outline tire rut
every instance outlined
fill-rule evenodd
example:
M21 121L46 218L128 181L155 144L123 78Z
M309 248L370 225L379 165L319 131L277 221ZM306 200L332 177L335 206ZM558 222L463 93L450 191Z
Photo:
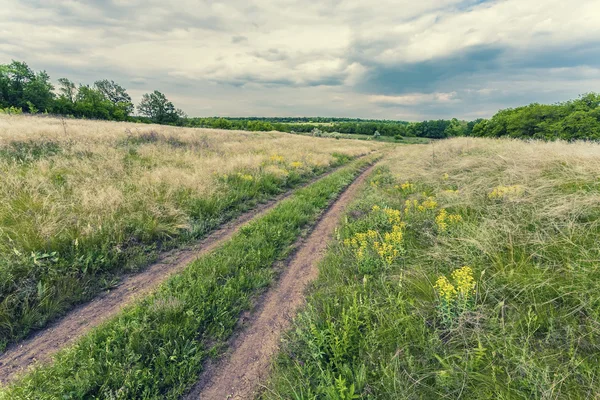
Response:
M374 167L373 165L363 171L322 216L308 236L302 240L295 253L289 261L277 284L262 296L255 311L244 324L246 327L230 341L229 352L213 365L208 365L196 384L185 397L186 400L197 399L207 400L220 399L251 399L258 393L260 382L267 378L271 361L279 346L280 337L289 327L298 310L304 303L306 286L318 276L317 264L322 258L342 214Z

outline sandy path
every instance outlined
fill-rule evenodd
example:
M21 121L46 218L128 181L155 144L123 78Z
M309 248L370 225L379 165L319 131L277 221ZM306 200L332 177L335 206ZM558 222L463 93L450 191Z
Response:
M341 216L374 166L370 166L356 179L322 217L313 230L300 246L282 274L277 285L266 293L255 312L244 325L248 327L232 340L229 353L214 367L209 366L196 385L185 398L205 400L222 399L250 399L256 395L261 381L268 377L269 367L273 356L278 349L280 337L290 326L292 320L300 306L304 304L304 293L307 285L318 276L317 264L321 259L332 236Z
M47 361L58 351L98 325L116 315L122 308L147 295L170 276L181 271L190 263L199 257L211 251L229 239L247 222L264 214L276 206L279 202L293 194L298 188L279 196L272 200L260 205L214 231L196 245L188 248L178 249L167 253L156 262L139 273L126 276L116 288L99 295L91 301L75 308L62 318L23 341L10 346L0 357L0 383L6 384L35 363ZM316 178L302 187L321 179L335 171L335 169Z

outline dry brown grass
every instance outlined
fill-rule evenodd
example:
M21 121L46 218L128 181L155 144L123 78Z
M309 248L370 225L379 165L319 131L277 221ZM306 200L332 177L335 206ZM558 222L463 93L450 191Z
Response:
M336 152L354 156L367 153L382 146L377 143L346 140L316 139L280 133L254 133L238 131L213 130L99 121L65 120L60 119L23 116L0 116L0 149L15 141L56 142L63 151L58 155L45 157L30 163L26 167L7 158L0 159L0 172L4 178L0 190L0 200L6 207L25 193L38 210L4 210L1 214L10 213L23 224L32 225L27 236L35 236L35 244L48 240L67 225L77 225L84 232L91 232L94 226L108 223L118 209L133 210L143 208L163 214L170 213L182 225L186 225L186 216L170 199L182 190L190 190L200 197L208 195L215 189L215 177L242 170L256 173L275 154L283 156L286 162L301 161L306 169L315 166L327 166L333 160L332 153ZM156 137L156 141L133 146L122 145L128 137L138 138L150 133ZM137 151L130 157L128 151L134 147ZM23 250L28 251L36 247L32 244ZM22 237L25 244L32 238ZM0 224L0 234L4 227Z

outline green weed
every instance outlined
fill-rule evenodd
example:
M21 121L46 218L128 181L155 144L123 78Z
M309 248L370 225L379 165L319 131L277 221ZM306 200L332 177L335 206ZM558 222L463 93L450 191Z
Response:
M6 146L0 149L0 159L5 159L20 163L26 163L53 156L61 153L62 149L59 143L52 141L13 141Z

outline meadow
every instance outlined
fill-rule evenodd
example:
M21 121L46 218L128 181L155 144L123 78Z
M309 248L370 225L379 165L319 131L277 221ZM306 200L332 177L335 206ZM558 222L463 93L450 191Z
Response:
M307 184L246 225L224 243L166 280L155 292L141 298L57 353L51 362L38 364L0 389L0 398L180 398L197 382L209 360L219 360L247 315L256 309L263 294L275 285L294 247L341 192L369 165L379 162L341 220L301 310L282 341L268 380L254 383L262 388L259 398L272 399L563 399L595 399L600 389L600 145L592 142L528 142L514 139L458 138L407 145L270 132L228 131L12 115L0 117L0 347L19 340L81 302L117 285L122 274L139 271L164 251L194 242L229 220L275 196Z
M162 251L199 239L218 226L260 203L380 147L378 143L327 139L320 140L275 132L254 132L226 131L100 121L92 121L18 115L0 115L0 311L0 351L9 343L19 340L77 304L117 284L120 274L137 271L155 259Z
M490 139L456 138L425 146L399 146L382 163L343 220L337 237L320 266L320 273L275 362L273 374L262 395L264 399L433 399L584 399L597 398L600 388L600 218L600 146L596 143L549 143Z

